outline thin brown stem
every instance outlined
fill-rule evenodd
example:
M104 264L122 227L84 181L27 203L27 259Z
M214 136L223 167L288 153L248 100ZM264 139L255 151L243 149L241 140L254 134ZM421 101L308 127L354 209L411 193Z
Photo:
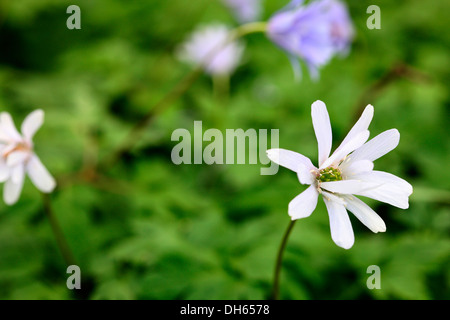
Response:
M359 118L367 104L373 103L377 96L378 96L393 83L398 80L403 78L409 80L413 82L422 83L427 83L431 81L430 77L426 74L407 65L401 62L394 64L383 76L365 90L357 102L355 109L355 121Z
M133 148L142 136L145 130L156 117L168 109L169 106L186 92L201 74L203 70L203 66L199 66L187 75L170 91L158 102L154 105L142 119L134 126L121 144L109 155L105 157L101 164L102 168L108 167L115 163L121 156ZM226 44L237 39L252 33L265 32L267 29L267 24L264 22L254 22L240 26L232 31L226 42L211 52L210 52L202 65L207 65L210 60L214 58L217 52Z
M51 203L50 195L46 194L43 194L44 211L49 221L51 228L56 240L59 249L66 264L69 265L77 265L73 254L64 236L64 234L58 222L53 210Z
M108 167L117 161L123 154L132 149L135 144L142 136L146 127L159 115L164 111L183 94L187 91L188 88L192 85L202 72L201 68L196 68L181 80L176 86L148 111L146 115L134 126L121 144L108 156L103 161L104 166Z

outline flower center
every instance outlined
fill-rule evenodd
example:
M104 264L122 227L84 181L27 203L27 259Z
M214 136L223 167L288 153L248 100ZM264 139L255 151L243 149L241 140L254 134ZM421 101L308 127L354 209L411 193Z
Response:
M19 151L25 151L27 152L31 150L30 146L25 143L18 143L14 148L9 150L1 155L6 159L12 152Z
M331 167L327 167L327 168L320 170L318 175L316 179L320 182L322 182L339 181L343 179L341 173L341 171L337 168Z

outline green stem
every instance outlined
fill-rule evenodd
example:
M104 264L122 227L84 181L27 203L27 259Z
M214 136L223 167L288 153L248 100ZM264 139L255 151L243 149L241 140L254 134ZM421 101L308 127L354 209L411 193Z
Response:
M230 90L229 81L229 75L227 74L220 74L218 75L214 75L212 76L213 88L213 94L217 104L220 105L225 105L227 102L229 95L229 88Z
M278 300L279 298L279 282L283 255L287 242L287 241L295 223L298 220L292 220L290 222L282 240L278 253L275 267L273 283L272 295L271 296L273 300Z
M231 41L232 41L250 34L255 33L261 33L259 32L265 33L267 30L267 22L251 22L253 23L248 23L240 26L235 29L231 32Z
M228 74L213 74L212 77L213 91L213 95L215 102L215 108L211 109L212 114L213 122L219 130L225 130L226 117L225 110L228 103L229 97L229 82L230 78Z
M51 204L51 200L49 194L43 194L44 211L50 223L52 231L54 235L59 249L67 265L77 265L77 264L71 251L65 238L62 230L53 211Z

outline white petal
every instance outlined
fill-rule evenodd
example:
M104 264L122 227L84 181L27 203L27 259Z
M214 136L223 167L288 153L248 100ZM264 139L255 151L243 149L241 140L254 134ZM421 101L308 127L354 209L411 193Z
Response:
M12 119L11 115L7 112L3 112L1 113L0 114L0 127L1 131L8 136L11 140L18 141L22 140L22 138L16 128Z
M367 105L364 111L359 119L352 128L344 139L341 144L336 150L335 152L337 152L343 146L348 142L354 138L361 132L368 130L368 128L372 120L374 112L374 110L373 106L369 104L370 105Z
M350 156L354 161L366 159L366 160L373 161L381 157L389 152L395 148L399 144L400 135L397 129L390 129L378 135L353 152Z
M309 185L313 184L313 183L315 179L315 174L314 174L316 171L315 167L314 169L309 168L303 164L299 164L297 168L297 172L298 178L301 184L305 184Z
M338 165L349 153L362 146L367 140L370 134L367 130L359 133L353 138L330 156L319 168L325 168L331 165Z
M358 219L374 233L381 232L386 232L386 226L384 222L380 216L372 209L369 206L359 199L353 196L343 195L343 196L347 203L346 206L347 210L351 211Z
M29 152L21 151L13 151L15 152L11 152L7 157L6 163L9 167L13 167L20 163L22 163L28 158L30 154Z
M0 142L6 143L10 143L12 139L11 138L2 127L0 121Z
M409 196L412 194L413 190L412 186L404 180L392 174L380 171L372 171L372 172L361 174L355 177L364 181L368 181L379 184L377 188L363 190L354 194L365 196L383 202L387 203L400 208L405 209L409 207L408 200Z
M342 175L348 179L352 179L348 177L350 177L359 174L372 171L374 166L373 162L366 160L352 161L352 159L351 158L347 158L342 165L338 165L341 170Z
M55 180L42 163L38 157L35 154L29 161L27 165L27 172L31 180L36 187L41 191L45 193L51 192L56 186L56 182Z
M380 171L373 171L370 173L372 181L380 183L383 182L393 184L404 191L409 195L411 195L413 191L413 189L412 185L403 179L392 174L386 172Z
M372 190L372 189L380 186L380 183L370 181L354 180L340 180L342 181L321 182L319 186L323 189L327 190L331 192L346 194L353 194L362 192L368 190Z
M3 193L4 202L8 205L11 205L17 202L18 199L22 190L24 179L23 179L17 183L13 183L12 179L8 179L5 183Z
M348 249L352 247L354 243L354 235L350 219L344 205L336 202L328 200L324 197L324 201L328 212L330 224L331 237L336 244L344 249Z
M274 162L295 172L306 169L309 170L315 169L315 168L310 159L298 153L288 150L284 149L280 149L271 149L267 150L267 155L270 160ZM304 166L301 169L299 166L300 164Z
M326 191L322 190L321 192L323 197L330 201L331 201L344 205L346 205L346 201L344 199L343 194L336 194L330 193Z
M329 115L327 111L326 106L322 101L318 100L312 104L311 113L313 125L318 144L319 164L319 168L324 161L328 158L331 150L332 142L332 133Z
M288 212L292 220L303 218L310 216L316 207L317 206L318 192L314 185L310 185L307 189L297 196L289 203Z
M21 127L21 131L25 139L29 140L30 141L33 137L37 130L42 126L44 119L44 111L40 109L34 111L27 116L23 122Z
M24 180L25 174L25 169L23 164L19 164L14 167L11 168L11 179L14 184L18 184L22 181Z
M0 163L0 183L3 182L5 182L10 176L10 170L11 168L6 165L5 160L4 162L1 158Z

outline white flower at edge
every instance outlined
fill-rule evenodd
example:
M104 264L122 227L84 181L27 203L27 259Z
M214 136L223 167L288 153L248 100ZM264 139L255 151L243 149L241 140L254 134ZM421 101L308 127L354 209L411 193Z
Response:
M339 246L346 249L351 248L354 243L354 234L347 210L351 212L365 225L373 232L383 232L387 229L381 217L365 203L359 199L355 195L365 196L404 209L408 208L408 197L412 194L413 188L408 182L396 176L386 172L373 170L373 161L379 158L392 150L398 145L400 136L396 129L387 130L367 142L369 135L368 127L372 119L374 111L373 106L368 105L361 116L340 145L331 156L332 136L330 120L325 104L321 101L317 101L312 104L312 118L315 134L318 142L319 164L317 169L308 158L298 153L283 149L273 149L267 150L268 157L272 161L297 173L300 183L310 185L307 189L296 197L289 203L288 212L292 220L309 217L316 207L319 194L322 194L329 216L331 235L334 242Z
M184 43L178 48L177 55L180 60L191 64L195 66L201 65L207 74L214 75L231 75L240 63L244 49L244 45L238 41L229 41L230 30L224 25L216 24L218 25L209 25L203 26L194 31Z
M21 126L21 135L17 130L10 114L6 112L0 113L0 182L5 182L3 193L3 197L6 204L11 205L18 201L23 186L26 173L35 186L42 192L47 193L52 192L56 185L55 179L51 175L34 152L34 147L32 139L37 130L40 128L44 120L44 112L41 110L35 110L26 117Z

